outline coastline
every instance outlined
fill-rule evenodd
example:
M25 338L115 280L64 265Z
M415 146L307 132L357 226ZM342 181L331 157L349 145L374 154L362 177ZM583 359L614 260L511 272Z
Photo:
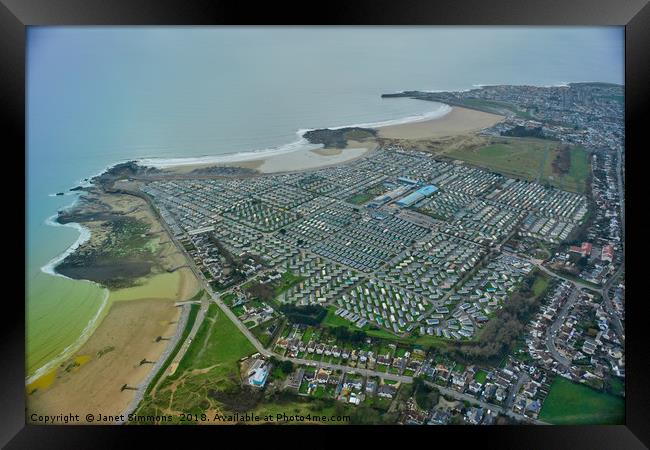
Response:
M381 138L396 139L436 139L470 133L476 132L482 129L488 128L503 120L503 116L497 115L463 107L453 106L448 113L439 118L427 121L415 122L399 125L395 125L379 128L379 134Z
M53 258L41 267L41 271L49 275L56 276L60 276L68 279L72 279L56 271L56 267L67 257L83 244L90 240L91 236L91 232L90 229L77 222L60 223L56 221L58 213L49 217L45 222L48 226L57 227L67 227L75 229L79 232L79 236L75 242L62 253ZM75 204L77 200L76 198L75 201L66 208L72 208Z
M65 399L83 393L89 397L103 398L108 408L112 408L113 396L107 393L108 373L124 371L131 367L127 382L138 384L147 376L152 368L150 364L122 367L121 363L116 368L111 366L112 357L101 356L101 350L109 347L114 348L115 354L138 362L143 354L148 361L155 358L169 346L168 339L156 340L157 336L173 336L177 327L174 302L190 299L198 289L199 285L190 269L186 268L184 258L175 246L169 245L171 240L144 200L130 195L108 192L98 194L96 190L91 194L93 201L79 203L77 214L84 216L94 208L103 207L118 215L125 214L137 220L149 222L151 227L147 237L147 246L155 249L157 264L151 272L143 278L138 278L132 287L104 289L105 293L102 303L79 337L55 357L34 371L26 380L29 408L41 411L75 408L75 403L68 403ZM51 225L81 227L90 231L90 238L86 234L77 240L75 248L66 250L68 255L78 249L101 245L102 233L96 233L107 221L103 217L97 221L59 223L51 220ZM127 389L120 397L120 405L115 412L119 414L134 392ZM139 338L144 331L138 324L144 324L149 322L149 334ZM59 255L50 267L66 257ZM152 311L157 311L161 319L156 319ZM95 282L74 277L75 281ZM166 325L164 330L160 330L163 321ZM152 335L154 328L158 334Z
M344 157L324 159L320 163L310 162L302 166L296 165L290 169L280 170L276 168L276 160L289 155L301 157L305 161L306 152L320 150L323 157L338 156L330 154L334 149L311 143L303 135L316 129L300 129L296 131L297 140L274 148L218 155L209 155L196 157L178 158L143 158L136 161L139 165L182 173L187 173L195 169L210 167L240 167L249 168L255 164L262 166L268 161L266 169L261 169L262 173L272 173L296 170L304 170L347 162L359 156L359 149L353 157ZM346 128L364 128L379 129L383 127L395 126L439 120L451 111L452 107L443 103L439 103L439 107L423 114L382 121L327 127L330 130L340 130ZM367 138L362 145L355 143L355 147L361 147L371 150L366 144ZM347 145L346 150L352 149L353 145ZM282 162L286 165L286 160Z
M38 383L41 378L45 377L62 363L68 359L77 352L92 335L101 323L101 320L110 312L109 305L110 291L104 287L103 300L94 316L90 320L82 331L78 339L68 346L58 355L34 371L34 373L26 376L25 381L26 386ZM84 281L92 283L89 279Z
M33 373L27 373L25 377L25 384L28 385L36 383L57 367L61 363L69 358L83 346L99 325L108 312L110 292L108 289L100 284L90 280L77 280L69 277L56 271L56 267L66 258L77 250L81 246L90 240L92 234L90 229L77 222L63 223L57 222L58 213L47 218L45 222L48 226L73 228L79 232L79 236L75 242L63 252L53 258L40 268L41 272L51 276L60 277L70 280L81 282L90 283L102 289L103 293L101 302L95 313L87 323L76 340L63 349L60 353L33 371ZM73 202L63 209L73 208L79 199L79 195Z
M137 392L133 390L120 388L125 384L131 387L139 386L151 372L153 365L165 352L172 342L169 338L175 335L182 309L174 306L174 300L155 298L114 301L108 314L90 337L63 367L59 367L41 387L27 396L27 410L53 415L58 411L67 411L80 414L95 411L108 415L119 415L125 410ZM158 335L166 339L156 342Z
M439 133L456 134L471 133L495 123L504 117L441 104L440 108L427 114L371 124L361 124L357 126L371 126L378 131L378 136L356 140L349 139L344 148L325 147L321 144L311 144L301 135L310 130L298 130L299 141L269 151L251 152L194 158L156 159L143 159L136 162L138 166L160 169L162 174L188 174L197 169L203 170L215 167L237 167L249 170L253 173L273 173L308 170L351 162L377 150L380 139L421 139L428 137L439 137ZM116 325L114 319L115 305L126 300L111 300L112 290L106 289L104 300L98 311L77 341L54 359L36 370L25 382L29 384L50 376L50 372L60 363L79 351L84 351L89 344L95 342L94 336L110 324ZM93 239L93 234L90 228L73 221L62 223L55 221L51 216L47 223L52 226L68 226L79 230L80 236L66 251L49 261L41 270L51 275L66 277L56 271L56 267L79 248ZM121 163L115 163L100 173L77 183L87 190L65 209L72 209L80 198L92 190L102 176ZM129 304L152 299L140 297L128 300ZM340 129L348 127L336 127L330 129Z
M472 109L442 104L444 106L427 114L389 121L327 128L333 130L356 127L373 129L379 132L377 138L368 137L361 140L349 140L344 148L327 147L306 142L304 148L293 148L289 151L253 152L194 158L164 159L154 159L138 160L140 164L178 174L188 174L194 170L215 167L235 167L254 170L262 174L308 170L351 162L379 148L379 139L403 139L408 140L437 139L473 133L492 126L503 120L504 116L484 112ZM299 130L303 134L310 130Z

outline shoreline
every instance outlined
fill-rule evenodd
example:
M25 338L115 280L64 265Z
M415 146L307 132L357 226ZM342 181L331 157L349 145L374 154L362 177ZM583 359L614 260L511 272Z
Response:
M162 159L146 158L134 161L138 166L171 169L166 171L172 173L176 170L186 173L198 168L205 168L217 166L250 168L259 174L309 170L349 163L374 152L379 146L375 138L358 141L349 141L345 148L326 148L321 144L311 144L303 136L310 129L301 129L297 131L298 140L274 149L199 157ZM334 130L351 127L369 127L377 130L382 138L398 129L407 137L414 126L421 129L444 122L458 109L472 111L466 108L453 107L440 102L441 107L424 114L379 122L335 127L329 128ZM89 322L77 341L52 360L40 367L26 379L28 384L43 376L59 362L84 345L97 327L98 317L105 311L111 291L100 284L106 290L105 297L96 314ZM57 272L56 268L62 261L90 239L92 233L88 228L77 222L59 223L54 219L59 213L47 219L46 223L50 226L67 226L77 229L80 233L79 238L61 254L52 259L40 269L49 275L70 278ZM102 171L77 183L75 187L88 188L94 186L98 178L124 161L109 165ZM294 154L293 167L287 167L286 155ZM477 128L460 125L459 129L463 132L472 132ZM66 209L72 208L81 196L78 196ZM89 280L75 280L80 281L94 282Z
M411 122L400 125L394 125L383 127L378 129L380 137L390 139L420 140L423 139L437 139L466 134L475 133L483 129L488 128L505 119L505 117L501 115L484 112L479 110L456 106L452 106L447 114L441 117L427 121Z
M122 193L102 192L99 197L112 213L125 213L129 216L149 223L152 239L148 242L155 242L157 267L128 287L105 289L105 295L98 310L72 345L68 346L54 358L34 371L26 380L26 388L28 407L33 410L54 412L59 409L72 410L92 405L93 409L112 414L120 414L132 399L135 391L125 390L120 393L119 388L125 381L130 386L140 385L150 376L154 366L140 361L156 361L158 357L168 351L172 342L169 337L177 334L180 309L175 307L176 301L185 301L195 295L200 286L190 269L178 266L184 262L184 257L175 246L167 246L171 239L164 231L164 227L143 199ZM92 233L90 246L94 237L95 221L91 220L88 225ZM80 213L85 214L87 210L82 209ZM170 272L171 267L179 267Z
M188 158L176 166L175 161L167 160L160 162L153 162L153 167L172 173L187 175L193 170L212 167L225 167L254 168L259 174L278 173L285 173L314 170L335 165L348 163L365 156L378 148L380 139L414 140L437 139L475 133L504 120L504 116L462 107L440 104L446 106L432 112L433 119L428 114L390 121L353 125L357 127L376 125L372 129L377 131L377 136L365 138L360 141L348 140L345 148L324 147L321 143L314 148L307 148L268 154L257 154L253 153L221 155L210 157ZM334 130L353 127L352 126L328 128ZM244 155L243 159L237 159L238 155Z
M79 232L79 236L75 242L63 252L53 258L40 268L41 272L45 273L52 276L59 276L64 278L73 280L73 278L68 277L56 271L56 267L67 257L82 245L91 239L91 232L89 228L77 222L60 223L55 219L59 216L59 212L49 217L45 222L46 225L54 227L67 227L75 229ZM76 199L73 203L65 208L72 208L76 202Z
M126 409L136 395L136 391L119 389L125 384L133 387L142 385L151 375L155 364L142 364L143 360L157 362L168 350L172 343L180 321L181 308L175 307L173 300L162 298L141 298L112 302L111 309L97 329L75 354L44 375L45 381L35 383L33 390L27 392L26 410L47 414L54 414L58 411L68 411L83 413L92 410L107 415L119 415ZM166 338L156 342L157 335Z
M93 334L96 329L100 326L102 314L106 317L110 311L109 305L110 291L102 286L104 293L102 301L95 315L91 318L82 331L78 339L68 346L58 355L34 371L34 373L26 376L25 381L26 386L37 382L42 378L48 375L51 371L56 370L57 366L71 357L75 353L83 347L83 346ZM89 280L74 280L77 281L84 281L94 283Z
M175 158L144 158L134 161L139 165L161 169L167 169L186 166L201 166L205 167L209 166L230 165L245 162L262 161L269 158L286 155L291 153L318 150L329 150L320 144L313 144L303 137L305 133L319 129L300 129L295 132L298 137L296 141L273 148L215 155L207 155L195 157ZM367 128L378 129L383 127L394 126L430 121L439 119L450 113L453 108L446 104L440 103L440 107L427 113L382 121L327 127L325 129L336 130L347 128Z

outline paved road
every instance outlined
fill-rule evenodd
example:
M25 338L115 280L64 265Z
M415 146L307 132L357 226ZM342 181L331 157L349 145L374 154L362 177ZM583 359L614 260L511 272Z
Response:
M619 146L617 153L617 179L619 198L620 205L621 227L621 234L623 250L623 257L625 254L625 200L624 195L623 170L622 161L623 159L622 150Z
M288 360L296 364L312 366L314 367L338 370L349 373L360 374L364 376L373 376L400 382L409 383L413 383L413 377L377 371L376 370L361 368L356 368L344 365L304 359L286 357L274 354L275 357L281 360Z
M534 263L538 268L546 273L551 276L568 282L575 286L600 294L602 294L603 289L595 287L592 285L569 278L562 275L547 268L540 262L536 260L529 258L528 260Z
M521 388L521 386L529 380L528 374L522 370L518 376L517 382L514 387L510 389L508 397L506 400L505 407L508 410L510 410L517 394Z
M567 300L561 309L555 320L548 329L546 333L546 346L552 357L562 365L566 367L571 367L571 361L559 353L555 345L555 338L558 330L564 322L567 315L570 310L579 296L579 290L574 286L571 291Z
M211 301L215 302L237 327L247 338L259 353L267 357L273 356L280 360L288 360L296 364L321 367L360 374L364 376L373 376L408 383L413 382L413 377L388 373L362 368L355 368L343 365L283 356L266 349L230 309L222 302L219 294L215 293L204 278L185 249L174 237L164 220L160 219L171 240L187 259L188 265L207 293ZM498 411L510 417L520 420L542 424L545 422L531 420L525 416L492 404L485 402L467 394L457 392L451 389L435 385L426 381L444 394L464 401L468 401L486 408ZM197 317L192 336L196 333L205 316L207 305L203 299L200 313L202 317ZM189 347L192 338L188 338L184 343L175 360L180 360ZM156 212L148 197L138 194L139 197L144 198ZM139 390L144 392L148 386L141 386ZM258 273L256 277L262 274Z
M603 292L604 303L612 320L617 337L623 342L625 337L624 332L624 328L619 316L609 295L609 290L613 284L624 271L625 259L625 206L624 189L622 173L622 161L623 157L621 147L617 152L617 166L616 170L620 208L621 228L622 264L604 287Z
M211 287L205 280L201 273L195 265L193 260L182 245L174 238L172 233L169 233L171 239L190 263L189 266L205 290L208 294L211 301L215 302L219 307L230 319L247 338L259 353L267 357L273 356L280 360L288 360L296 364L313 366L339 370L349 372L355 372L367 376L376 376L396 381L400 381L409 383L413 381L412 377L393 374L362 368L355 368L343 365L315 361L304 359L286 357L266 349L250 331L228 307L223 302L220 295L214 292ZM179 353L179 362L189 345L189 339L187 339ZM258 273L255 277L263 275ZM230 288L226 293L232 291ZM162 225L166 228L166 224Z
M609 290L612 285L624 270L624 264L621 265L605 285L601 288L597 288L593 286L561 275L547 268L538 260L523 257L533 263L541 270L551 276L568 282L572 284L574 288L579 288L591 291L599 294L603 296L605 306L611 319L615 332L622 343L625 338L624 329L617 312L609 295ZM570 366L570 361L560 355L555 348L554 344L550 338L550 334L547 334L547 347L552 356L563 365ZM555 326L561 318L559 315L554 324ZM549 327L549 332L552 330Z
M597 288L589 284L578 281L564 276L547 268L538 260L523 257L537 266L541 270L551 276L568 282L574 286L594 292L601 295L604 300L604 305L607 310L618 338L623 342L625 338L623 325L613 303L613 302L609 295L609 290L624 270L624 264L621 265L609 279L609 281L601 288Z
M429 381L425 381L426 384L438 390L442 394L453 398L460 401L467 401L475 405L477 405L483 408L498 412L502 414L520 421L543 425L548 424L538 420L532 419L528 417L498 405L492 404L474 397L465 393L461 393L451 388L443 387Z
M602 294L604 301L605 308L606 308L613 324L614 330L618 338L623 342L625 338L624 329L618 313L610 296L609 292L612 285L616 282L618 278L624 270L624 265L621 265L602 290Z

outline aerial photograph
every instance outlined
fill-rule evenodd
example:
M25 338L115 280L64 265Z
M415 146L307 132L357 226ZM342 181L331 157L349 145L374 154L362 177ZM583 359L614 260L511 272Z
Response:
M25 421L37 425L572 425L625 423L625 225L624 28L511 26L297 27L29 26L26 35L26 244Z

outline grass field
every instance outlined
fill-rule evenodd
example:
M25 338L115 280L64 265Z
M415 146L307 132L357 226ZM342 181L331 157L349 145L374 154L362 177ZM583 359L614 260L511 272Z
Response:
M209 307L205 320L199 329L192 344L181 361L177 373L182 369L202 369L216 364L223 366L224 372L230 373L237 370L237 361L243 357L254 353L255 349L246 338L220 309L216 304L212 303Z
M287 272L283 273L280 279L274 283L275 295L276 297L289 289L293 286L299 283L305 279L304 277L294 274L290 271L285 271Z
M532 292L534 296L539 296L543 294L548 288L550 281L549 277L545 272L538 271L532 286Z
M306 399L301 399L263 403L259 404L253 413L261 417L263 423L270 423L275 424L280 423L299 424L316 424L324 421L313 417L316 416L338 417L326 423L345 425L350 422L339 416L349 416L354 410L353 406L340 403L324 404L317 400ZM304 416L304 421L287 420L283 415L290 416ZM267 416L272 420L263 420ZM309 414L311 420L306 419Z
M557 141L529 138L494 138L490 144L476 148L465 148L454 150L445 155L451 158L465 161L473 165L497 172L510 177L546 183L564 190L581 193L585 191L586 183L590 168L587 155L582 147L571 147L571 164L568 173L562 176L553 173L552 163L557 153L559 144Z
M566 425L571 424L623 424L625 413L624 398L596 391L588 387L574 383L562 377L557 377L553 383L549 394L544 403L539 416L540 420L554 424Z
M586 182L590 171L590 167L587 153L583 147L578 146L569 148L571 161L568 173L562 176L553 173L552 162L557 154L557 149L553 150L546 161L542 177L543 180L547 180L550 184L563 190L580 193L584 193L586 189Z
M357 204L362 204L367 202L382 194L386 190L381 184L377 184L361 192L355 194L347 198L346 201L350 203Z
M496 139L489 145L473 149L459 149L448 154L449 157L466 161L478 166L516 177L534 180L538 177L546 159L550 154L552 149L559 144L554 141L522 138L520 139Z
M345 327L352 331L361 329L351 322L335 314L336 308L329 306L327 314L321 323L321 325L329 327ZM364 326L363 330L366 330L370 327Z
M371 192L366 191L366 192L359 193L352 196L347 199L348 202L355 204L362 204L367 202L378 196L378 194Z

